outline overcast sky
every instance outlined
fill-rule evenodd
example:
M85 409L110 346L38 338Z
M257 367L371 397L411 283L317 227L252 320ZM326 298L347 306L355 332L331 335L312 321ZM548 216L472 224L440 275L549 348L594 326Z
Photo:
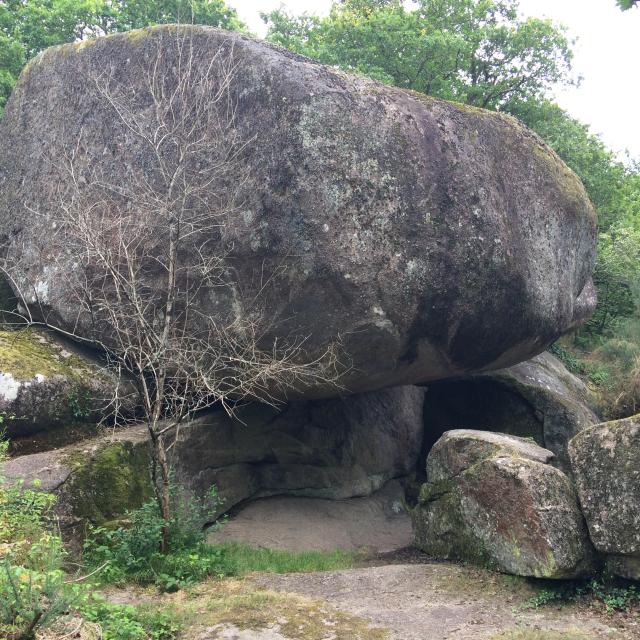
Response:
M556 91L555 100L573 115L592 127L592 132L600 134L607 145L617 153L628 149L633 157L640 159L640 8L622 13L616 6L615 0L520 0L521 11L526 15L551 18L567 26L572 37L576 37L574 70L584 78L580 87ZM264 35L265 27L259 17L259 12L277 8L283 4L293 13L304 12L326 14L331 4L330 0L228 0L228 4L236 8L240 16L256 34Z

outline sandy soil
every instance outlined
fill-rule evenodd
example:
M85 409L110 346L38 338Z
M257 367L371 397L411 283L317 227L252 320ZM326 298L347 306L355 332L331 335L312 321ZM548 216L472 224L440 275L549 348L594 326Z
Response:
M391 481L379 491L368 497L343 500L333 500L285 496L266 498L252 502L233 516L219 531L210 535L209 542L232 540L245 542L254 546L293 551L320 550L359 550L364 548L374 552L390 552L410 545L412 541L411 519L402 508L403 490L398 481Z

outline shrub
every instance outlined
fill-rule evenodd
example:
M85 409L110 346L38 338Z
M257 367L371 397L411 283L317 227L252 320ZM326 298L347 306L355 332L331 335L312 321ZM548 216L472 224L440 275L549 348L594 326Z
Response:
M143 584L155 584L164 591L175 590L214 574L220 562L220 552L204 544L205 536L203 525L211 519L221 503L214 486L203 500L189 496L180 487L171 484L172 516L167 523L162 519L156 499L149 501L140 508L128 513L128 526L110 530L104 527L92 528L84 546L84 559L90 567L101 567L100 577L104 582L121 583L130 580ZM163 528L166 524L168 530L168 540L167 553L160 553Z
M34 637L37 630L51 625L59 615L69 610L77 599L77 590L66 583L62 568L65 554L60 537L49 532L50 514L56 498L52 495L29 488L20 483L10 485L0 476L0 628L3 637L21 640L29 640ZM7 458L8 442L2 440L0 444L0 463Z
M174 640L178 631L178 626L173 623L169 614L157 611L147 612L140 611L130 605L120 605L110 603L98 595L92 594L80 608L81 615L86 620L96 623L100 626L102 640Z
M551 603L566 602L572 602L582 599L589 599L603 606L606 612L610 614L619 611L628 611L634 607L640 606L640 593L636 585L627 581L601 578L585 581L570 581L555 583L544 587L524 605L524 608L538 608Z

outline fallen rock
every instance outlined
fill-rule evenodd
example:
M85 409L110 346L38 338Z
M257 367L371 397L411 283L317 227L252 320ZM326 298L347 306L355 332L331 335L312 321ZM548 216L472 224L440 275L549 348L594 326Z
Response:
M432 556L445 559L455 559L488 566L510 574L543 578L566 578L588 575L593 568L593 554L575 492L567 476L548 464L553 454L528 440L496 433L467 430L454 430L445 433L432 449L427 460L427 483L422 486L418 504L413 513L416 546Z
M120 385L120 395L130 411L135 404L135 395L129 385L120 383L107 369L69 343L64 343L46 331L32 329L0 330L0 411L3 417L2 428L10 438L20 438L37 432L76 424L91 425L110 415L113 411L111 403L116 389Z
M595 258L596 216L580 181L547 145L511 116L443 101L345 74L269 44L209 27L182 27L193 47L195 64L205 65L220 50L234 62L231 99L235 106L234 132L243 143L242 160L250 177L238 198L243 210L203 246L216 257L231 245L229 287L201 297L199 314L227 318L262 293L265 317L276 320L261 342L267 348L291 336L304 337L309 359L317 356L338 339L351 365L340 383L351 392L447 378L456 375L506 367L532 357L590 314L596 301L590 278ZM76 149L78 187L83 198L93 175L114 186L125 184L131 175L152 181L150 150L128 130L92 79L109 77L112 91L139 96L132 117L145 115L146 65L160 50L167 65L162 78L171 78L178 41L175 26L163 26L47 49L24 70L0 123L0 227L19 287L38 294L32 305L53 321L88 336L93 331L92 318L78 308L73 285L83 273L63 235L51 233L50 221L71 181L59 165L71 145ZM305 396L338 395L335 385L320 383L298 391ZM214 201L222 185L215 183L198 200ZM152 260L146 273L155 282Z
M640 579L640 416L635 416L627 419L596 425L578 434L570 443L569 451L581 506L586 519L590 537L596 549L607 556L607 565L613 573L627 578Z
M150 475L147 429L141 424L105 436L89 439L78 444L46 452L16 457L9 460L2 465L2 475L10 481L20 480L30 487L36 480L40 489L57 495L56 508L62 530L67 534L88 523L102 525L121 519L127 511L139 507L153 496Z
M445 431L456 428L482 429L531 438L554 453L551 463L566 472L571 472L567 449L570 439L582 430L600 421L594 410L596 400L584 383L568 371L560 361L550 353L546 352L527 361L497 371L429 384L425 404L425 426L424 459L431 447Z

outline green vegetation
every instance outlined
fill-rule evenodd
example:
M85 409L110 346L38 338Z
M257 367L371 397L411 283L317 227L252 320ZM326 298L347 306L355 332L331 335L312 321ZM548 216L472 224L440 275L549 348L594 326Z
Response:
M640 605L640 593L636 584L622 580L610 580L601 578L587 581L569 581L548 583L544 586L531 598L525 603L524 608L536 609L543 606L555 603L582 601L587 601L602 608L609 614L619 611L637 610Z
M211 520L220 502L214 489L204 501L186 495L173 484L172 489L172 516L167 524L161 515L156 500L149 500L141 508L129 513L127 526L114 529L94 528L85 542L84 559L91 568L100 568L99 579L104 583L154 585L162 591L170 592L185 588L210 577L240 576L254 571L279 572L326 570L352 566L354 559L352 555L344 552L320 552L294 553L264 549L254 549L246 545L231 543L213 545L205 542L204 523ZM168 541L166 552L160 552L164 526L167 525Z
M540 98L548 88L558 83L572 83L569 73L572 55L569 42L562 29L548 20L518 17L518 0L420 0L409 9L399 0L346 0L334 3L326 19L305 15L297 18L280 9L262 16L269 25L268 39L297 52L349 71L365 74L387 83L435 96L487 108L496 108L515 99Z
M173 516L169 523L169 546L166 553L159 552L164 525L156 500L149 500L141 508L129 513L127 527L95 528L86 542L83 556L86 578L68 573L68 558L59 535L55 532L53 514L55 497L40 490L37 482L29 488L21 484L9 485L0 478L0 637L7 640L33 640L38 632L46 628L51 638L64 637L74 629L84 627L92 637L108 640L173 640L180 629L172 614L154 607L148 609L111 603L95 589L107 583L152 585L165 592L196 586L207 578L218 579L227 576L240 576L254 572L286 572L329 570L352 567L356 558L345 551L295 553L254 548L236 543L210 545L205 542L205 524L220 505L215 489L203 500L191 498L173 484L171 493L174 503ZM288 600L279 596L265 599L253 593L233 603L237 613L245 612L244 603L262 604L261 616L269 616L273 607L280 608ZM354 630L356 622L347 616L339 618L346 629ZM0 463L7 458L8 442L0 441ZM323 618L313 605L311 614L319 625ZM216 615L228 614L230 609L222 609Z
M29 60L46 48L54 45L85 40L91 37L153 25L179 22L203 24L238 30L244 28L234 9L227 6L223 0L137 0L131 3L124 0L3 0L0 4L0 114L22 69Z

